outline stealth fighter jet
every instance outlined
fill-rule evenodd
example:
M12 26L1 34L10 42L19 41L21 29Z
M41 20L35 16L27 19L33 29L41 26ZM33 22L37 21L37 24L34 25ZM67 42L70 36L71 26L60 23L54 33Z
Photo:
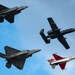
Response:
M11 68L12 64L19 69L22 70L24 66L25 60L26 62L26 58L28 58L32 56L33 54L38 52L42 50L38 49L32 50L25 50L21 51L10 47L9 46L5 46L5 53L7 54L0 53L0 57L5 58L7 62L6 65L7 68Z
M55 68L55 66L59 65L62 70L64 70L67 62L71 61L71 60L75 59L75 56L64 58L58 55L54 54L52 55L55 57L49 60L48 61L53 69ZM54 58L55 58L55 59L54 60Z
M0 5L0 22L3 22L5 18L8 22L13 23L14 21L14 16L19 13L23 10L29 7L27 6L16 7L10 8L6 7L2 5Z
M62 29L59 29L55 23L52 18L48 18L48 20L52 29L53 30L50 30L46 33L48 34L47 37L44 33L44 29L43 28L40 32L40 34L43 39L47 44L50 43L50 39L49 38L53 39L57 38L63 46L67 49L69 49L70 48L67 42L66 43L66 39L63 35L70 33L75 31L75 28L72 28L60 31Z

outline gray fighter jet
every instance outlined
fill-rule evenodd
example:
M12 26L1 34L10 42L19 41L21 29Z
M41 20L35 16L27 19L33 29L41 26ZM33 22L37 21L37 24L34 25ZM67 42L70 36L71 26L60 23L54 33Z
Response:
M0 22L3 22L5 18L8 22L13 23L14 21L14 16L19 13L23 10L29 7L27 6L16 7L10 8L6 7L2 5L0 5Z
M19 69L22 70L24 66L24 64L26 60L26 58L28 58L32 56L33 54L38 52L42 50L41 49L29 50L25 50L21 51L10 47L8 46L6 46L4 47L5 51L6 54L0 53L0 57L5 58L7 62L6 65L7 68L11 68L12 64Z
M48 20L52 29L53 30L50 30L46 33L48 34L47 37L44 33L44 29L43 28L40 32L40 34L43 39L47 44L50 43L50 39L49 38L53 39L57 38L63 46L67 49L69 49L70 48L67 42L66 43L66 39L63 35L70 33L75 31L75 28L72 28L60 31L62 29L59 29L55 23L52 18L48 18Z

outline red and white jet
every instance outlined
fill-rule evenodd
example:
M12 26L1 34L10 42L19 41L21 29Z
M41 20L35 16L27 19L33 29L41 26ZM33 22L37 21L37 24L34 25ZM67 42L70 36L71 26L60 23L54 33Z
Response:
M67 62L71 60L75 59L75 56L64 58L58 55L54 54L53 55L55 59L52 59L48 60L48 61L53 69L54 69L56 65L59 65L62 70L64 70Z

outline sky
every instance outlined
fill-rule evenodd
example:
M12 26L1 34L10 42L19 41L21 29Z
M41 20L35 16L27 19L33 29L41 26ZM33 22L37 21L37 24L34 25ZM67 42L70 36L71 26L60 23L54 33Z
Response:
M58 1L52 0L15 0L0 0L0 4L1 4L7 7L12 8L16 6L28 6L28 8L24 10L19 14L15 16L15 20L14 23L11 24L7 21L5 19L3 23L0 23L0 52L5 53L4 46L10 46L17 49L22 50L42 49L40 50L42 51L35 54L31 57L27 59L26 60L23 70L19 70L15 67L13 66L9 69L8 70L5 66L6 62L5 59L1 58L0 59L0 74L3 75L36 75L72 75L70 74L75 73L75 69L74 64L75 66L75 60L73 60L69 62L66 64L66 68L65 70L61 70L59 66L56 66L55 70L54 68L53 70L47 61L48 59L53 58L52 54L56 53L61 56L64 57L75 56L75 49L74 51L75 43L75 32L68 34L64 36L64 37L68 38L66 40L70 46L70 49L66 50L60 43L57 39L51 40L51 42L50 44L46 44L41 37L39 33L41 29L45 28L45 34L47 34L47 31L52 29L50 27L50 26L47 20L47 18L52 17L55 22L60 29L63 30L70 28L75 28L75 11L74 9L75 5L75 1L73 0L56 0Z

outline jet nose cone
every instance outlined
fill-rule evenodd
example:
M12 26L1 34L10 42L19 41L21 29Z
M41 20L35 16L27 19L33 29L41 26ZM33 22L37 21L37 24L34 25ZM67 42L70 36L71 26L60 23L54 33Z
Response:
M20 9L18 10L23 10L29 7L27 6L22 6L18 8Z
M41 51L41 49L38 49L33 52L35 53Z
M32 54L36 53L42 50L40 49L35 49L37 50L32 50L31 53Z
M25 8L28 8L28 6L25 6Z
M71 30L75 31L75 28L71 28Z
M24 6L23 9L28 8L28 6Z
M75 32L75 27L74 30Z
M40 49L33 49L35 50L30 50L29 53L29 55L35 54L36 53L42 50Z

